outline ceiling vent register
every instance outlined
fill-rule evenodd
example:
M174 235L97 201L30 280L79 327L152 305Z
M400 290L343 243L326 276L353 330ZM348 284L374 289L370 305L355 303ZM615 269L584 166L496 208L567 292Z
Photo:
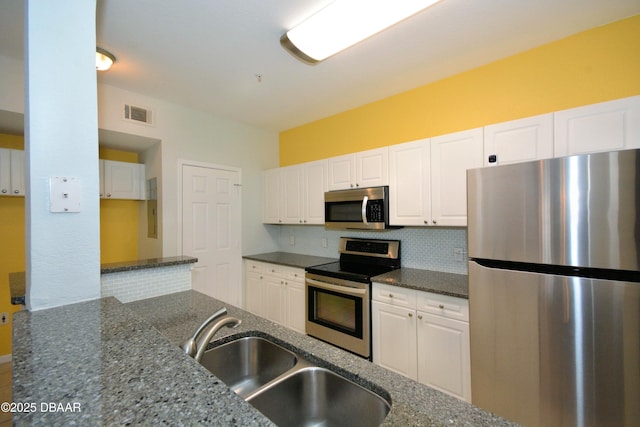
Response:
M154 126L154 115L152 110L143 107L126 104L125 103L123 111L123 119L126 121L150 126Z

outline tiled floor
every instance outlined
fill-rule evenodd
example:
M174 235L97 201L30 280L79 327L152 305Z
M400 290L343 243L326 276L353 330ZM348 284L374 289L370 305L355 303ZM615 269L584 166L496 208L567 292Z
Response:
M9 362L0 364L0 402L11 402L12 388L12 366L11 362ZM12 418L11 413L6 413L0 412L0 427L5 427L12 426Z

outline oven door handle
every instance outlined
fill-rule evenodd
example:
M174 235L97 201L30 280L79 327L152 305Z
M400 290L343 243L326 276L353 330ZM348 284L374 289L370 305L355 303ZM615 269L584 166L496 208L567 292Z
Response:
M362 289L352 288L344 286L335 285L320 281L308 278L307 277L306 282L324 289L331 290L342 293L357 296L361 296L366 295L367 289Z
M368 225L367 216L367 208L368 200L369 200L368 196L364 196L363 198L361 210L362 221L364 225Z

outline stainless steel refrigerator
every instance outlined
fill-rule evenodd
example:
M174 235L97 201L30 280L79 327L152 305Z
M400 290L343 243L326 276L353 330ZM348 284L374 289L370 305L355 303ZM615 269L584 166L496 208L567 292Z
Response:
M576 156L472 170L468 172L468 233L472 403L506 418L530 426L639 426L640 420L640 150L623 151Z

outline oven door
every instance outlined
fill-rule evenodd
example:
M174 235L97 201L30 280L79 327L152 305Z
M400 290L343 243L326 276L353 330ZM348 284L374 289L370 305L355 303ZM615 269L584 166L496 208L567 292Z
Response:
M307 273L306 278L306 333L310 335L367 358L370 358L370 284L362 283Z

